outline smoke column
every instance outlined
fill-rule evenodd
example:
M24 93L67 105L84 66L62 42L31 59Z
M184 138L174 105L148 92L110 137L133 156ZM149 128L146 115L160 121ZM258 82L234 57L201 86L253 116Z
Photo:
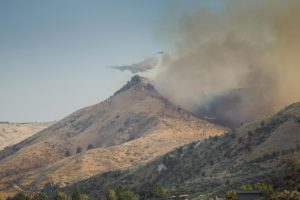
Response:
M160 72L156 79L156 86L160 92L177 104L188 110L197 114L201 109L209 107L212 101L218 104L214 111L214 115L219 115L226 120L234 124L255 119L275 111L286 105L300 100L300 0L223 0L218 2L221 8L217 10L203 7L198 11L192 14L183 16L178 24L175 40L176 44L174 54L164 57Z

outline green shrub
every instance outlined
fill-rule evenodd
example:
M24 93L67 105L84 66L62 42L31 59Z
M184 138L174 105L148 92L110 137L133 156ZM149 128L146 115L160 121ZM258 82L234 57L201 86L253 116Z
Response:
M253 186L251 185L243 185L239 188L244 191L254 190Z
M226 195L226 199L229 200L238 200L237 193L235 190L231 190L227 191Z
M78 154L82 152L82 148L81 147L77 147L76 152Z
M120 200L138 200L137 196L130 190L126 187L125 187L119 186L121 187L118 187L116 191L117 199Z
M152 195L153 193L153 197L158 198L164 198L168 196L167 193L167 191L158 183L156 183L153 188Z
M129 190L125 190L127 191L122 191L119 195L119 200L138 200L137 196L131 191Z
M262 183L257 183L254 187L255 189L260 191L265 195L269 197L274 193L273 187L271 185Z
M25 193L21 192L17 193L13 198L12 196L11 200L29 200L30 199Z
M78 188L75 188L72 194L72 198L70 199L75 200L81 200L80 196L81 198L81 196Z
M71 155L70 151L68 149L65 153L65 157L70 157Z
M113 190L109 189L108 191L107 198L109 200L117 200L116 192Z
M256 190L260 191L266 196L270 197L274 192L273 187L271 185L262 183L258 183L254 185L244 185L239 188L242 190L246 190L244 191L251 190Z
M55 200L71 200L71 196L70 198L66 193L62 192L58 192L58 193L55 198Z
M36 193L32 199L33 200L46 200L47 199L47 195L44 193L37 193L37 195Z
M95 147L91 144L90 144L87 146L87 150L93 149Z
M89 199L88 195L83 194L85 195L80 195L80 200L89 200Z
M290 176L296 176L300 174L300 159L292 158L288 160L287 163L287 175Z

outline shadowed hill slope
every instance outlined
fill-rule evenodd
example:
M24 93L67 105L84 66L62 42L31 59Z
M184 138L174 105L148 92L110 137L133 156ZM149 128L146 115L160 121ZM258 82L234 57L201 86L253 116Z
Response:
M94 197L102 195L110 188L115 188L119 185L126 185L140 193L156 183L159 183L173 191L182 191L189 193L194 197L202 193L221 193L230 188L237 188L241 185L262 182L271 182L273 177L279 176L283 169L283 164L288 158L295 157L300 157L300 103L296 103L291 105L274 115L263 120L243 125L229 133L222 136L213 137L204 141L195 142L177 149L145 165L121 171L115 171L98 175L90 179L77 183L77 187L81 188L82 191ZM65 189L69 191L71 187Z

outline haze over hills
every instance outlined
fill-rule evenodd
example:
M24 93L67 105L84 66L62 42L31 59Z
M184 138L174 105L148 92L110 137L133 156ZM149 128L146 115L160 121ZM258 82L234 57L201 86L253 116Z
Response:
M192 200L211 199L217 195L233 200L239 199L237 190L247 190L247 194L259 191L270 200L300 200L300 36L300 0L266 0L136 1L44 1L30 1L0 1L0 53L1 82L0 115L1 120L23 121L30 120L45 121L66 116L61 120L50 125L0 123L0 200L164 200L182 200L187 198ZM99 103L75 111L79 106L100 99ZM124 86L119 87L131 73L132 77Z
M45 128L49 127L49 126L54 123L19 123L1 122L0 125L0 150L8 146L16 144L29 137Z
M147 79L135 75L129 82L111 97L100 103L77 111L51 126L27 139L0 152L0 190L3 195L12 194L22 189L28 190L41 189L45 183L52 182L64 186L109 170L129 167L149 161L168 152L177 147L213 136L223 134L227 129L199 119L171 103L157 92Z
M88 194L92 197L98 197L105 194L108 189L114 189L121 185L126 185L139 194L149 190L154 184L159 183L172 191L188 193L194 198L201 194L216 193L221 193L225 191L229 188L238 188L242 185L257 183L271 183L275 177L280 177L284 170L284 163L287 159L300 156L300 102L289 106L272 116L267 118L243 125L222 136L213 137L204 141L195 142L179 148L159 158L144 165L127 170L115 171L101 174L76 184L76 187L81 188L82 192ZM65 189L68 193L75 186L71 186Z

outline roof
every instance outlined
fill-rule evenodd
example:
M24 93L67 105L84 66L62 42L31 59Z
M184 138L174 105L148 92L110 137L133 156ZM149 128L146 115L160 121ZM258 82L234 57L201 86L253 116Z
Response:
M249 190L245 191L237 191L237 194L262 194L262 192L258 190Z

